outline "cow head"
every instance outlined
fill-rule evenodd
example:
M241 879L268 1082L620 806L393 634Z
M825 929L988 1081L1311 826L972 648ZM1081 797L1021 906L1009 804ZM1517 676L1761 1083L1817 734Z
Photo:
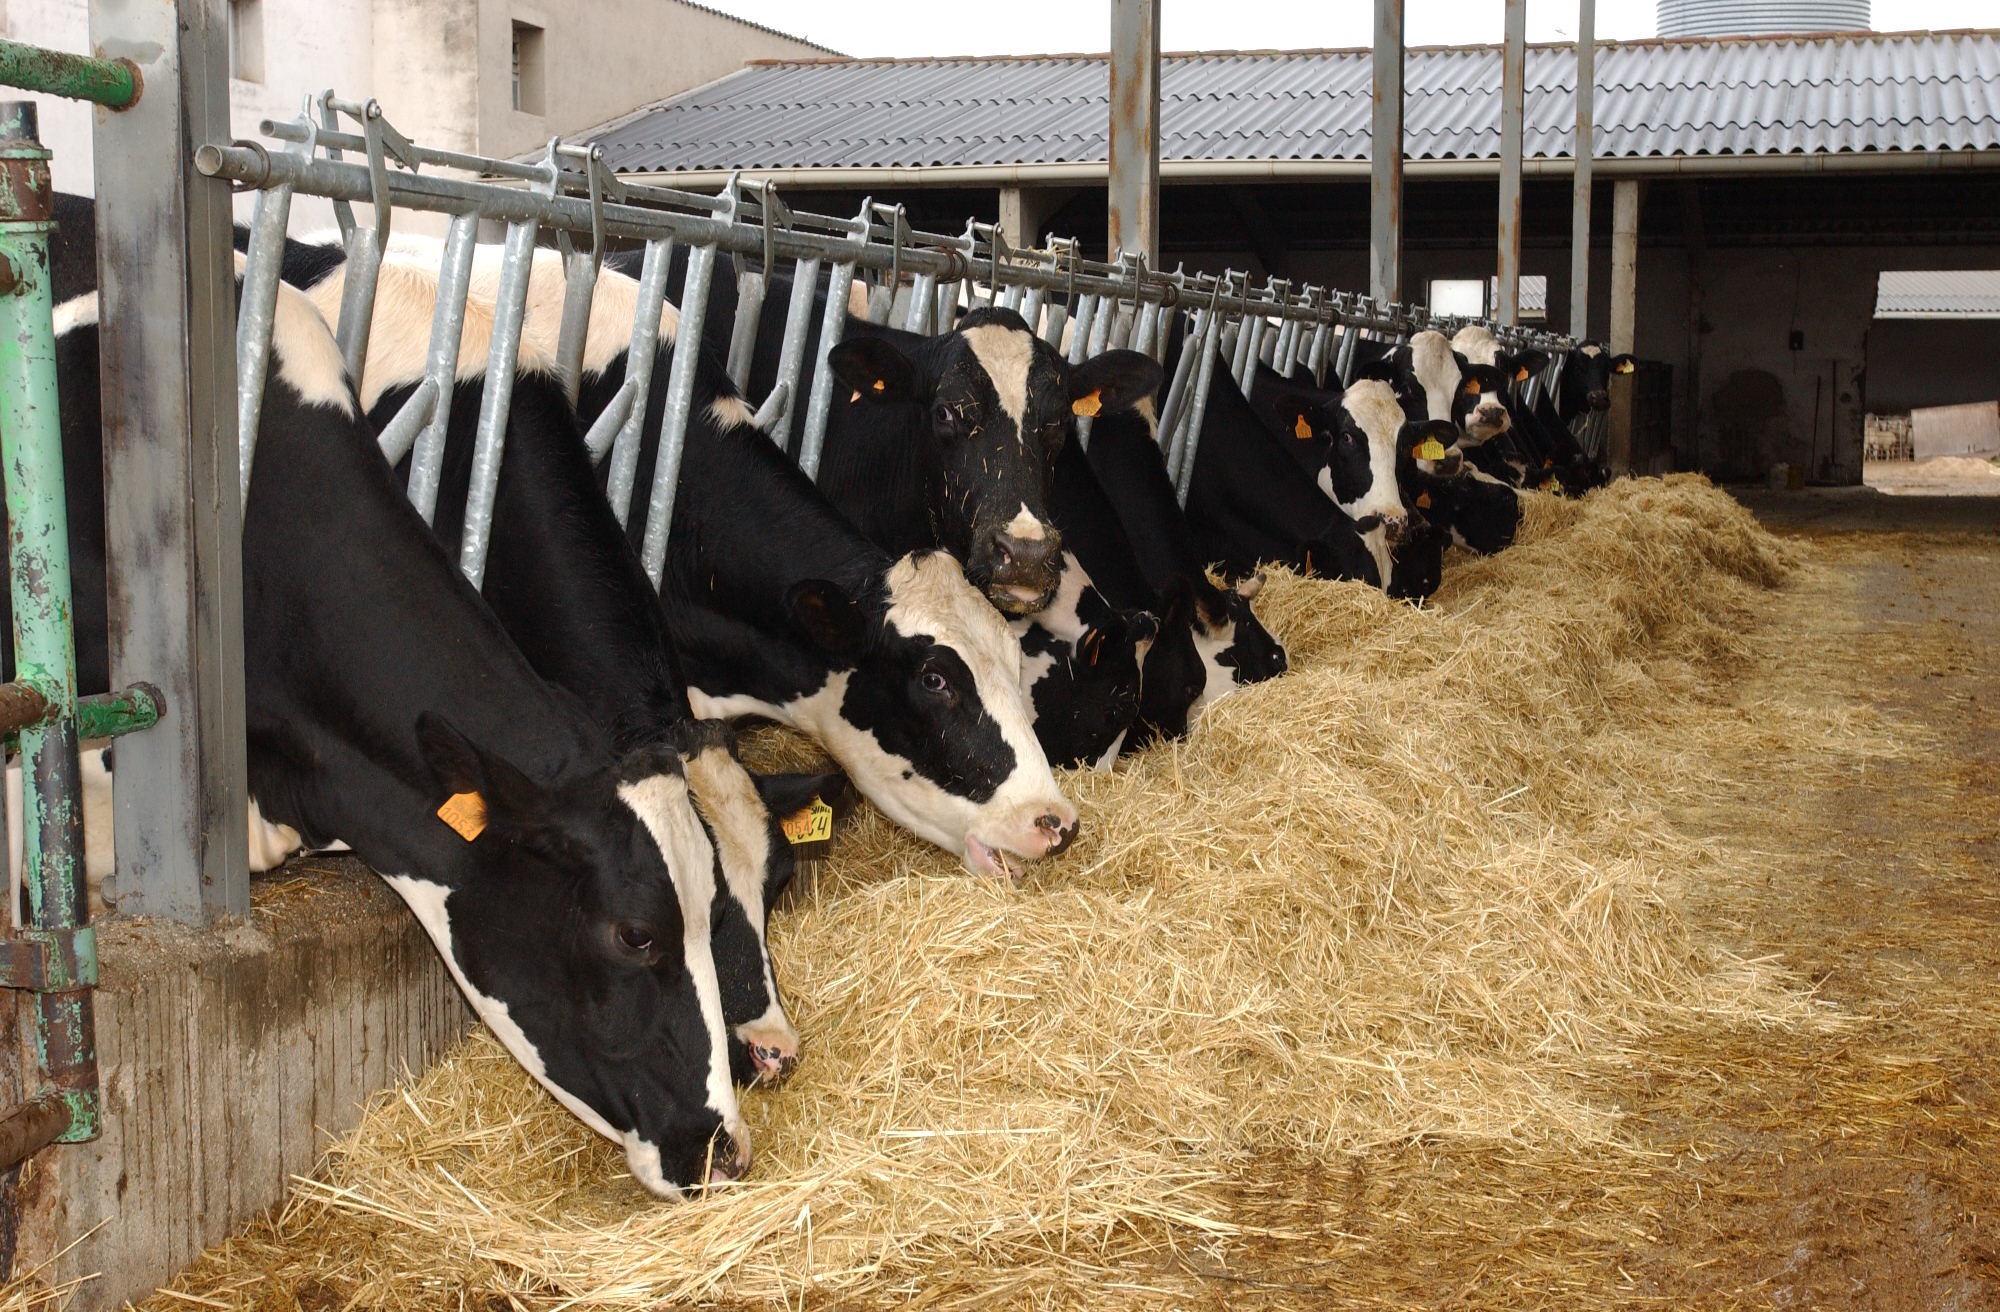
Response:
M1391 545L1399 539L1407 526L1408 516L1397 482L1397 437L1405 422L1405 411L1389 383L1366 379L1353 383L1341 397L1341 419L1317 478L1321 490L1367 533L1379 525Z
M1139 708L1142 665L1159 632L1159 621L1149 611L1115 609L1103 598L1073 556L1066 554L1063 580L1055 599L1038 615L1009 622L1023 651L1022 684L1038 739L1052 763L1108 769L1116 759Z
M985 307L965 314L949 333L903 347L882 337L851 337L828 352L828 363L856 402L904 402L920 410L922 439L932 445L941 487L934 513L939 541L965 561L966 574L1005 614L1029 615L1045 607L1057 589L1062 568L1060 534L1048 517L1053 465L1076 416L1123 408L1158 388L1159 365L1141 353L1114 350L1072 367L1013 311Z
M1477 446L1502 435L1511 427L1508 379L1497 366L1468 363L1461 364L1458 392L1453 404L1451 418L1459 425L1465 445Z
M422 921L481 1018L531 1075L586 1124L624 1147L632 1175L655 1194L678 1198L684 1189L739 1177L750 1165L750 1144L731 1084L721 999L710 934L715 903L714 850L696 814L679 754L669 745L643 748L612 767L583 771L547 787L531 780L512 764L481 749L437 716L417 721L418 746L442 800L438 824L451 826L467 846L469 876L451 888L414 874L387 877Z
M692 719L677 725L670 738L679 756L693 802L715 850L716 892L710 932L724 1021L728 1029L731 1072L738 1083L779 1084L790 1075L800 1056L800 1040L783 1008L765 935L769 906L792 880L796 866L781 822L816 798L845 800L846 779L837 771L753 777L737 761L726 726L721 721Z
M1629 374L1636 370L1636 359L1629 354L1612 355L1601 342L1584 342L1568 353L1558 386L1557 413L1566 424L1587 412L1608 410L1610 403L1610 380L1614 375Z
M1078 831L1077 809L1059 792L1031 724L1020 688L1021 648L1004 620L967 581L957 561L945 552L919 552L903 557L854 596L828 580L807 579L792 586L786 598L793 624L833 671L821 691L794 709L803 726L832 751L861 792L898 823L931 842L959 853L976 870L1005 874L1009 855L1033 859L1065 850Z
M1414 495L1410 490L1413 477L1453 478L1459 476L1463 467L1463 457L1454 447L1461 434L1459 427L1450 421L1407 422L1400 428L1396 441L1396 466L1399 485L1403 488L1406 499ZM1419 505L1412 508L1419 513L1425 508Z

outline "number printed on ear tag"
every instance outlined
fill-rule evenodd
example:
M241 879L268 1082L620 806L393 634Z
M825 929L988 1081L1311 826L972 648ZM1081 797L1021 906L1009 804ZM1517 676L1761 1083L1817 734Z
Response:
M475 840L487 826L486 805L482 796L475 791L453 794L439 808L435 814L467 842Z

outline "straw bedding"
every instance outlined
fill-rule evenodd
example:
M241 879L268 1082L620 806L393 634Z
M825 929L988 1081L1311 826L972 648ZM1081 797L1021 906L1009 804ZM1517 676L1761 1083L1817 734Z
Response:
M1531 497L1516 547L1492 559L1453 558L1435 603L1420 611L1359 586L1273 576L1258 607L1291 650L1292 674L1225 699L1181 742L1068 781L1085 819L1077 847L1011 886L975 877L865 809L843 831L830 864L773 916L773 950L807 1056L788 1088L745 1096L758 1161L748 1181L680 1206L653 1202L623 1175L623 1159L541 1095L483 1033L378 1102L282 1212L198 1263L177 1287L228 1305L462 1307L468 1291L498 1306L650 1308L664 1301L881 1306L973 1296L1008 1306L1159 1301L1232 1253L1287 1237L1239 1203L1245 1178L1272 1160L1333 1165L1361 1149L1433 1144L1597 1156L1632 1152L1611 1089L1642 1072L1661 1036L1684 1032L1818 1033L1845 1022L1784 967L1696 936L1684 907L1708 885L1734 877L1722 853L1664 818L1716 786L1709 764L1771 742L1836 744L1857 727L1822 707L1773 701L1747 716L1720 691L1754 651L1760 615L1802 562L1701 479L1624 481L1577 501ZM801 742L768 730L745 742L753 762L797 761Z

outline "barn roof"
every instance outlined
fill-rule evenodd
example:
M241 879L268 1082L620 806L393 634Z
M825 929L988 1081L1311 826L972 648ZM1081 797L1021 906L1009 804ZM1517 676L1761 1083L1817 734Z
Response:
M591 134L618 171L995 168L1100 163L1107 157L1108 73L1103 54L1029 57L760 62L697 90L648 106ZM1596 158L1621 160L2000 150L2000 31L1852 34L1601 43L1597 52ZM1169 54L1161 65L1162 159L1171 174L1179 162L1359 163L1369 158L1371 62L1367 49ZM1413 161L1488 161L1498 156L1501 54L1498 46L1411 49L1406 66L1406 152ZM1531 161L1573 157L1575 60L1570 45L1528 48L1525 151Z

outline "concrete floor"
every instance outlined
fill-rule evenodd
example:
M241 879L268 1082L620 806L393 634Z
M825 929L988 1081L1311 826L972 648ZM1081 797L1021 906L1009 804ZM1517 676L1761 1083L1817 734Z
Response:
M1732 486L1726 490L1775 532L1796 529L1812 532L1872 531L1922 533L2000 533L2000 497L1952 495L1887 494L1871 487L1810 488L1802 491L1772 491L1756 486Z

